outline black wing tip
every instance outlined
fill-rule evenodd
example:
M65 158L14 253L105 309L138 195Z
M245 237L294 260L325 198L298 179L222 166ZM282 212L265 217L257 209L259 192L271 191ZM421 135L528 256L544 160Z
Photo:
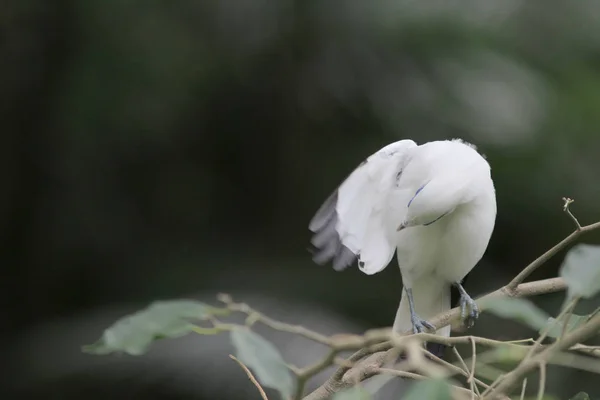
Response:
M307 248L307 251L312 254L312 261L319 265L325 265L331 262L334 270L340 272L345 270L356 262L358 258L352 251L338 241L339 242L330 242L321 248L312 245Z
M336 189L329 198L325 201L311 221L309 228L314 234L311 240L311 248L308 249L313 255L313 261L321 266L333 261L333 269L337 271L342 271L352 265L357 258L355 254L342 243L336 228L338 220L338 216L336 208L337 202L338 190Z
M332 218L337 217L337 213L336 209L338 197L338 189L336 189L323 203L309 223L309 230L316 233L324 229L328 224Z
M333 269L336 271L343 271L355 263L358 257L348 248L342 244L340 244L341 248L336 255L333 261Z

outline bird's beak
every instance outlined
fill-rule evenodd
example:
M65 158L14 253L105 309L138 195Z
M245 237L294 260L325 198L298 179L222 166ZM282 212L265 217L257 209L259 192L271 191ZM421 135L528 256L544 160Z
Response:
M398 226L397 231L400 231L406 228L407 225L406 222L404 222Z

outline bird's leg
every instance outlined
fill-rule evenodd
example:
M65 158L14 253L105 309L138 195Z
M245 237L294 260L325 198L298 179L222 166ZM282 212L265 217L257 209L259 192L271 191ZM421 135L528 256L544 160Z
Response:
M458 290L460 294L460 298L461 318L466 327L469 328L473 326L475 321L479 316L479 310L477 305L475 302L467 293L460 282L455 282L454 285Z
M415 310L413 294L412 293L412 289L404 287L407 295L411 317L411 321L413 326L413 333L420 333L424 332L428 329L435 331L435 327L432 324L425 320L421 319L418 315Z

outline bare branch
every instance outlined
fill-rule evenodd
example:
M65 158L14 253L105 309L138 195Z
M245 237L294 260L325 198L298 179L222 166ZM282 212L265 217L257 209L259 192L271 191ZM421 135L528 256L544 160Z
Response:
M556 353L569 348L574 345L594 335L600 328L600 316L597 315L582 326L569 333L561 340L547 347L546 349L530 358L523 360L519 366L505 376L497 386L494 394L491 394L489 398L492 399L496 398L495 393L507 393L521 377L537 367L542 362L546 362Z
M218 294L218 300L226 304L227 308L232 311L241 312L247 314L246 325L251 326L256 322L260 322L273 329L279 331L298 335L319 343L330 346L330 338L327 336L298 325L294 325L274 320L244 303L237 303L232 300L231 296L224 294ZM347 336L354 336L352 335L344 335Z
M230 354L229 357L239 364L242 369L244 370L251 382L255 385L259 392L263 400L269 400L264 390L255 378L249 369L238 359L234 356Z
M304 394L306 384L310 378L333 364L336 356L338 352L332 348L328 353L323 359L309 367L300 370L296 372L297 378L296 393L294 398L300 400Z
M520 400L524 400L525 392L527 384L527 378L524 378L523 381L521 393L520 398Z
M520 284L513 290L508 290L506 286L476 300L476 302L482 311L486 308L485 304L488 299L502 296L517 297L524 297L561 291L566 289L566 284L562 278L553 278ZM349 386L342 378L349 369L348 367L341 367L323 384L307 396L303 400L323 400L328 398L334 393ZM411 338L445 344L450 346L461 343L470 343L470 336L460 337L444 337L431 334L422 333L410 336ZM397 337L401 334L394 334L391 328L371 330L363 336L365 342L370 343L377 341L383 342ZM435 327L443 327L460 317L460 309L458 307L438 315L430 320ZM373 363L381 367L390 351L372 354L370 361L371 369ZM478 344L494 346L508 344L505 342L497 341L489 339L473 337L474 341ZM350 357L350 359L359 360L370 353L363 349ZM348 343L331 343L335 346L340 346ZM364 366L357 366L352 369L367 368ZM507 345L520 346L518 344L509 344ZM404 332L405 336L412 333ZM351 349L347 345L344 349ZM529 346L521 346L526 348Z
M577 351L591 356L600 357L600 346L590 346L581 344L577 344L573 346L569 349L572 350Z
M243 303L234 303L229 296L219 298L225 302L230 310L242 312L248 315L247 323L261 322L275 330L296 334L319 343L325 344L330 347L330 351L323 359L312 365L301 369L294 369L298 379L298 384L295 399L302 397L305 386L309 379L334 363L336 357L341 351L348 350L362 349L349 358L324 385L305 399L322 399L350 385L344 380L344 376L356 362L371 354L370 362L359 367L363 369L356 372L356 376L363 376L363 380L372 375L366 369L377 367L381 367L390 354L391 341L399 339L399 335L392 332L391 328L372 330L366 332L363 336L357 335L343 335L325 336L301 326L292 325L274 320L266 316ZM522 284L510 292L505 287L480 298L477 302L481 309L485 310L485 304L479 304L492 297L503 296L518 297L549 293L564 290L567 286L561 278L554 278ZM515 343L505 342L472 336L456 337L446 337L423 333L409 336L420 342L434 342L453 346L457 344L479 344L487 346L507 345L522 348L530 347ZM432 323L437 326L444 326L458 318L460 313L459 309L455 308L432 319ZM474 379L474 374L472 368L467 379ZM596 350L584 349L591 352Z
M569 206L574 200L568 198L564 198L565 204L562 208L576 224L576 230L526 267L506 286L508 290L513 290L538 268L563 249L577 239L580 235L600 228L600 222L598 222L582 227L571 212Z
M474 377L469 381L469 378L471 378L471 374L468 367L465 362L463 358L455 346L452 346L452 349L455 355L461 364L464 369L460 369L460 373L467 377L467 381L469 382L471 391L472 391L472 400L473 400L475 395L480 396L480 392L478 386L475 381L477 380ZM448 369L453 370L453 367ZM437 359L439 357L434 357ZM442 361L444 360L439 359Z
M461 365L465 376L468 377L470 373L469 368L465 362L459 351L457 350L456 346L451 346L452 350L455 356ZM436 359L439 357L435 357Z
M374 370L374 374L385 374L405 378L416 380L424 380L429 378L423 375L405 371L396 369L386 368L379 368ZM471 391L461 387L454 385L450 385L451 389L457 393L462 395L462 397L466 398L471 396Z
M416 380L424 380L428 378L426 376L410 372L389 368L378 368L374 371L378 374L385 374L406 378L410 378Z
M533 282L523 283L513 290L508 290L506 286L477 299L476 302L481 311L486 310L486 304L490 299L503 296L512 297L527 297L557 292L565 290L567 286L565 282L562 278L550 278ZM420 338L425 341L430 341L450 346L457 344L469 344L472 336L454 337L446 337L425 333L412 335L416 338ZM435 326L440 328L449 324L460 317L460 308L456 307L446 312L440 314L430 319L431 323ZM368 331L364 336L369 338L372 341L380 341L389 340L392 336L392 328L381 329ZM490 345L506 344L508 343L499 341L477 337L473 337L477 344ZM399 334L409 335L413 332L406 331Z
M472 348L472 362L470 374L467 380L467 382L471 385L471 389L475 392L477 391L476 386L474 383L474 379L476 364L476 343L473 337L469 337L471 342Z
M559 352L551 356L547 363L550 364L567 367L584 371L600 374L600 363L596 360L592 359L589 357L576 354L568 352Z
M454 374L459 374L467 378L468 378L470 374L468 368L464 370L432 354L428 355L435 361L441 364L446 367L448 371ZM476 378L473 378L473 382L486 389L490 386ZM462 359L460 355L457 350L456 353ZM463 359L464 368L466 364ZM456 349L454 346L453 348L455 351Z
M525 359L531 357L541 344L541 343L546 337L553 325L549 324L542 330L541 334L534 344L530 348ZM573 298L563 309L556 319L557 322L561 322L564 317L574 308L579 298ZM566 327L566 320L563 325Z
M563 211L567 213L574 223L576 227L576 230L581 230L582 228L578 220L572 213L570 210L570 205L575 201L572 199L567 197L567 198L563 197L564 204L563 207Z
M303 399L308 400L324 400L340 390L354 385L377 374L386 373L416 379L424 379L425 375L448 376L458 373L466 378L471 390L456 388L469 393L471 399L480 398L490 399L505 398L512 386L533 368L540 368L541 379L538 397L543 396L546 377L546 367L548 363L564 364L569 362L565 357L581 357L564 351L572 350L591 355L600 355L600 348L578 344L579 340L589 327L600 323L600 316L590 318L585 325L568 334L564 328L559 340L550 345L541 345L548 331L544 331L537 340L530 339L512 342L507 342L471 336L455 337L446 337L425 333L415 335L410 332L393 332L391 328L370 330L361 335L344 334L327 336L298 325L293 325L275 320L263 314L244 303L236 303L227 295L220 295L219 300L225 303L228 310L245 313L247 327L259 322L275 330L301 336L329 347L329 351L321 360L304 368L292 368L299 382L294 398L298 400L302 398L308 380L331 365L340 365L333 375L323 384ZM576 230L526 267L505 286L476 300L478 307L484 311L489 299L500 297L524 297L563 291L568 287L562 277L523 283L534 271L578 238L581 234L600 228L600 222L582 227L568 207L574 202L569 198L564 198L563 210L575 224ZM497 356L497 351L477 355L477 345L492 347L509 346L521 351L514 354L522 360L517 368L507 374L498 376L492 385L487 385L476 378L476 365L481 369L487 366L476 361ZM439 343L452 347L464 369L429 354L424 358L423 342ZM434 326L441 328L460 318L460 311L458 307L429 319ZM396 361L402 349L406 352L410 365L422 375L383 367ZM470 369L455 348L455 344L471 344L472 354ZM565 306L557 320L569 318L577 298ZM359 350L346 360L338 358L339 353L346 350ZM227 328L215 320L215 328ZM485 389L484 393L479 393L479 386ZM522 394L527 383L523 380ZM433 363L432 359L442 365Z
M537 400L543 400L546 384L546 364L545 362L541 362L539 363L540 375L540 379Z

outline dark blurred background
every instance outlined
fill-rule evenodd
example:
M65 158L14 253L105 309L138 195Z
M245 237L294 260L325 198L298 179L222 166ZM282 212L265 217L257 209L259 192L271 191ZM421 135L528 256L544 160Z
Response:
M490 161L498 195L498 222L486 255L465 286L475 296L505 284L515 273L573 229L561 209L563 195L577 199L572 208L583 224L600 220L598 174L600 170L600 3L596 1L388 0L167 1L103 0L69 1L5 0L0 8L0 163L0 218L3 314L1 320L5 386L14 398L145 398L152 399L257 398L258 394L227 355L231 351L226 336L215 338L192 337L158 344L144 357L82 355L79 346L96 340L112 321L155 300L184 297L212 301L216 292L227 291L271 315L330 334L391 325L400 296L401 281L395 260L384 272L370 278L354 269L341 273L314 264L308 252L308 222L323 200L362 159L390 142L406 138L422 142L457 137L474 142ZM561 396L600 389L584 373L552 368L548 390ZM302 366L316 359L323 349L292 337L266 333L292 361ZM517 325L484 316L472 333L501 338L519 338L533 335ZM550 313L561 304L562 294L534 299ZM556 275L562 254L533 277ZM588 235L583 241L598 244L599 235ZM582 304L582 313L596 304Z

